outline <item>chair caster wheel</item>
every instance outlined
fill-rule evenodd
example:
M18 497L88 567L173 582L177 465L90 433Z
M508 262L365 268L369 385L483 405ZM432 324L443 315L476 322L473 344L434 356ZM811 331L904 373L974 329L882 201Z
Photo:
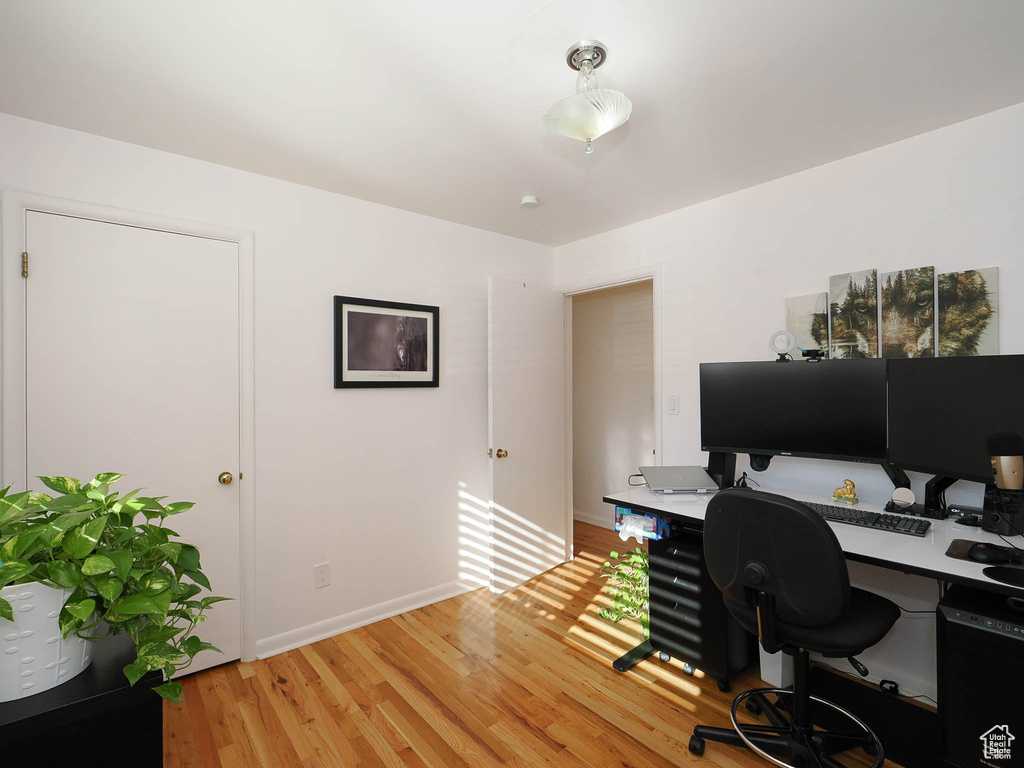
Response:
M729 681L721 679L717 681L717 687L721 692L726 693L731 691L731 685Z
M695 673L695 669L692 664L688 663L684 663L682 669L684 673L691 676Z
M671 660L671 655L663 651L660 651L658 654L659 661L667 663Z
M692 736L689 741L688 748L690 752L698 756L703 756L705 749L705 740L697 736Z
M757 702L750 698L748 698L745 703L745 707L748 712L756 716L761 714L762 710L760 706Z

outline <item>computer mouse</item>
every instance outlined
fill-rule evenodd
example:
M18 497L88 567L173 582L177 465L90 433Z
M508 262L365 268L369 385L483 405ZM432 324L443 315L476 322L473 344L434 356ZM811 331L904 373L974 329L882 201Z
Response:
M1011 562L1013 558L998 546L979 542L972 545L968 552L968 559L976 562L994 564Z

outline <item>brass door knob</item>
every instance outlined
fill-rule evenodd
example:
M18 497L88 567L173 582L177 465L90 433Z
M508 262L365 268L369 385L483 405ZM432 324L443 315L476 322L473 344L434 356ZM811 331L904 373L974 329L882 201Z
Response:
M233 481L233 475L229 472L223 472L218 476L218 480L221 484L228 485Z
M504 458L508 456L508 452L506 450L502 449L498 449L496 453L497 458L502 459L500 458Z

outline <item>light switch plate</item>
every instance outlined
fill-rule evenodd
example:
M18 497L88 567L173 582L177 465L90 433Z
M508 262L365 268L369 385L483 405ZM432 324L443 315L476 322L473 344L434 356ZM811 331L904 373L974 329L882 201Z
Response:
M667 411L668 415L679 415L680 412L679 407L679 397L678 393L673 395L668 395L667 399L668 403Z

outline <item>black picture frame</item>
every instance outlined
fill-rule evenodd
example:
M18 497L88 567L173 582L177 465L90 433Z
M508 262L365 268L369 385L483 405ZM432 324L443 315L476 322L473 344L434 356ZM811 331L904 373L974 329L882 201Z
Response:
M439 387L439 307L335 295L334 300L334 388L372 388Z

